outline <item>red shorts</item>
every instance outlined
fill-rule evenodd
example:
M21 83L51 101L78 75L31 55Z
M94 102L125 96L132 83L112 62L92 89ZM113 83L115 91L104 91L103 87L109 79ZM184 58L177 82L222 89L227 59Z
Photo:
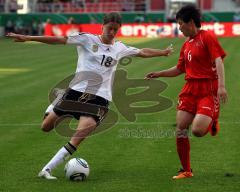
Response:
M179 95L179 97L177 109L180 110L189 112L195 115L196 114L203 114L210 117L214 120L218 118L219 116L219 111L220 107L219 100L217 96L217 87L218 89L217 81L213 80L202 80L198 81L194 80L195 81L187 81L187 82Z

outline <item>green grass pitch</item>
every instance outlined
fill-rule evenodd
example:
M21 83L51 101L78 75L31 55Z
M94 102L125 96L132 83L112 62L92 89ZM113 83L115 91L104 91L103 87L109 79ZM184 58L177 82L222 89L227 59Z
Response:
M239 113L240 96L239 76L240 70L239 60L240 38L221 38L220 41L228 55L225 60L226 82L229 98L229 102L221 108L221 130L219 135L215 137L208 135L203 138L191 137L191 161L195 177L188 179L175 181L171 179L180 166L175 147L174 125L175 121L175 110L177 95L184 83L183 76L167 79L160 79L168 84L167 89L160 94L167 97L174 101L173 107L161 112L150 114L139 114L135 123L129 122L118 113L119 118L116 125L104 133L93 135L84 141L73 157L83 157L90 164L90 175L85 182L78 183L67 181L64 176L63 165L57 168L53 174L59 178L55 181L49 181L38 178L37 174L42 167L68 139L60 136L53 131L48 135L40 131L40 125L44 111L48 105L48 92L57 83L75 71L77 56L75 47L69 46L48 45L32 43L23 44L0 38L0 164L0 191L37 192L49 191L53 192L80 191L113 192L122 191L132 192L139 191L153 192L157 191L166 192L208 192L212 191L225 192L233 192L240 191L240 148L239 144L240 122ZM176 65L180 47L185 39L122 39L122 41L140 48L144 47L163 48L173 43L176 52L168 58L160 58L142 59L134 58L132 63L127 66L118 66L127 70L129 78L142 79L147 72L164 69ZM138 134L140 129L145 135ZM118 112L113 104L112 109ZM157 132L162 134L152 134Z

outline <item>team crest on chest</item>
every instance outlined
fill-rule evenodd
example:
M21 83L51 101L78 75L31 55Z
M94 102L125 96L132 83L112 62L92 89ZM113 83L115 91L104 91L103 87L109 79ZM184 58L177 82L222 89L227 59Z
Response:
M92 50L93 52L97 52L99 47L97 44L93 44L95 45L92 45Z
M195 44L196 47L199 47L201 45L200 42L197 41Z

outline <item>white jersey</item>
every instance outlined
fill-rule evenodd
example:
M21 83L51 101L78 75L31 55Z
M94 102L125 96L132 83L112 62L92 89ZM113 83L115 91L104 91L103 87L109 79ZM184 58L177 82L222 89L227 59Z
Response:
M112 100L112 86L114 78L114 74L116 70L117 64L121 58L128 56L133 56L139 53L141 51L138 49L133 47L129 47L119 41L116 41L112 44L103 44L99 36L87 33L75 33L67 37L67 44L72 44L77 46L78 60L75 78L72 81L69 86L70 88L80 92L86 92L92 94L97 95L106 99L110 101Z

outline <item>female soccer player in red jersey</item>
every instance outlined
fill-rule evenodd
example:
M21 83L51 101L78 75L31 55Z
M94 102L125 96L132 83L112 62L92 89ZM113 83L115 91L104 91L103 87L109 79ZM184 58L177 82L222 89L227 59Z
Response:
M227 100L227 92L225 88L225 81L223 59L226 55L213 33L209 31L201 30L200 12L194 5L187 5L179 10L176 16L180 31L182 32L184 36L188 37L181 49L179 59L177 65L169 69L157 72L153 72L146 75L146 79L151 79L161 77L174 77L184 73L186 82L179 96L176 119L177 123L176 132L176 137L177 151L183 168L179 172L173 179L178 179L192 177L193 175L190 165L190 146L188 136L188 128L192 123L192 132L196 137L201 137L210 132L212 136L216 135L219 129L218 119L219 113L219 101L226 102Z

